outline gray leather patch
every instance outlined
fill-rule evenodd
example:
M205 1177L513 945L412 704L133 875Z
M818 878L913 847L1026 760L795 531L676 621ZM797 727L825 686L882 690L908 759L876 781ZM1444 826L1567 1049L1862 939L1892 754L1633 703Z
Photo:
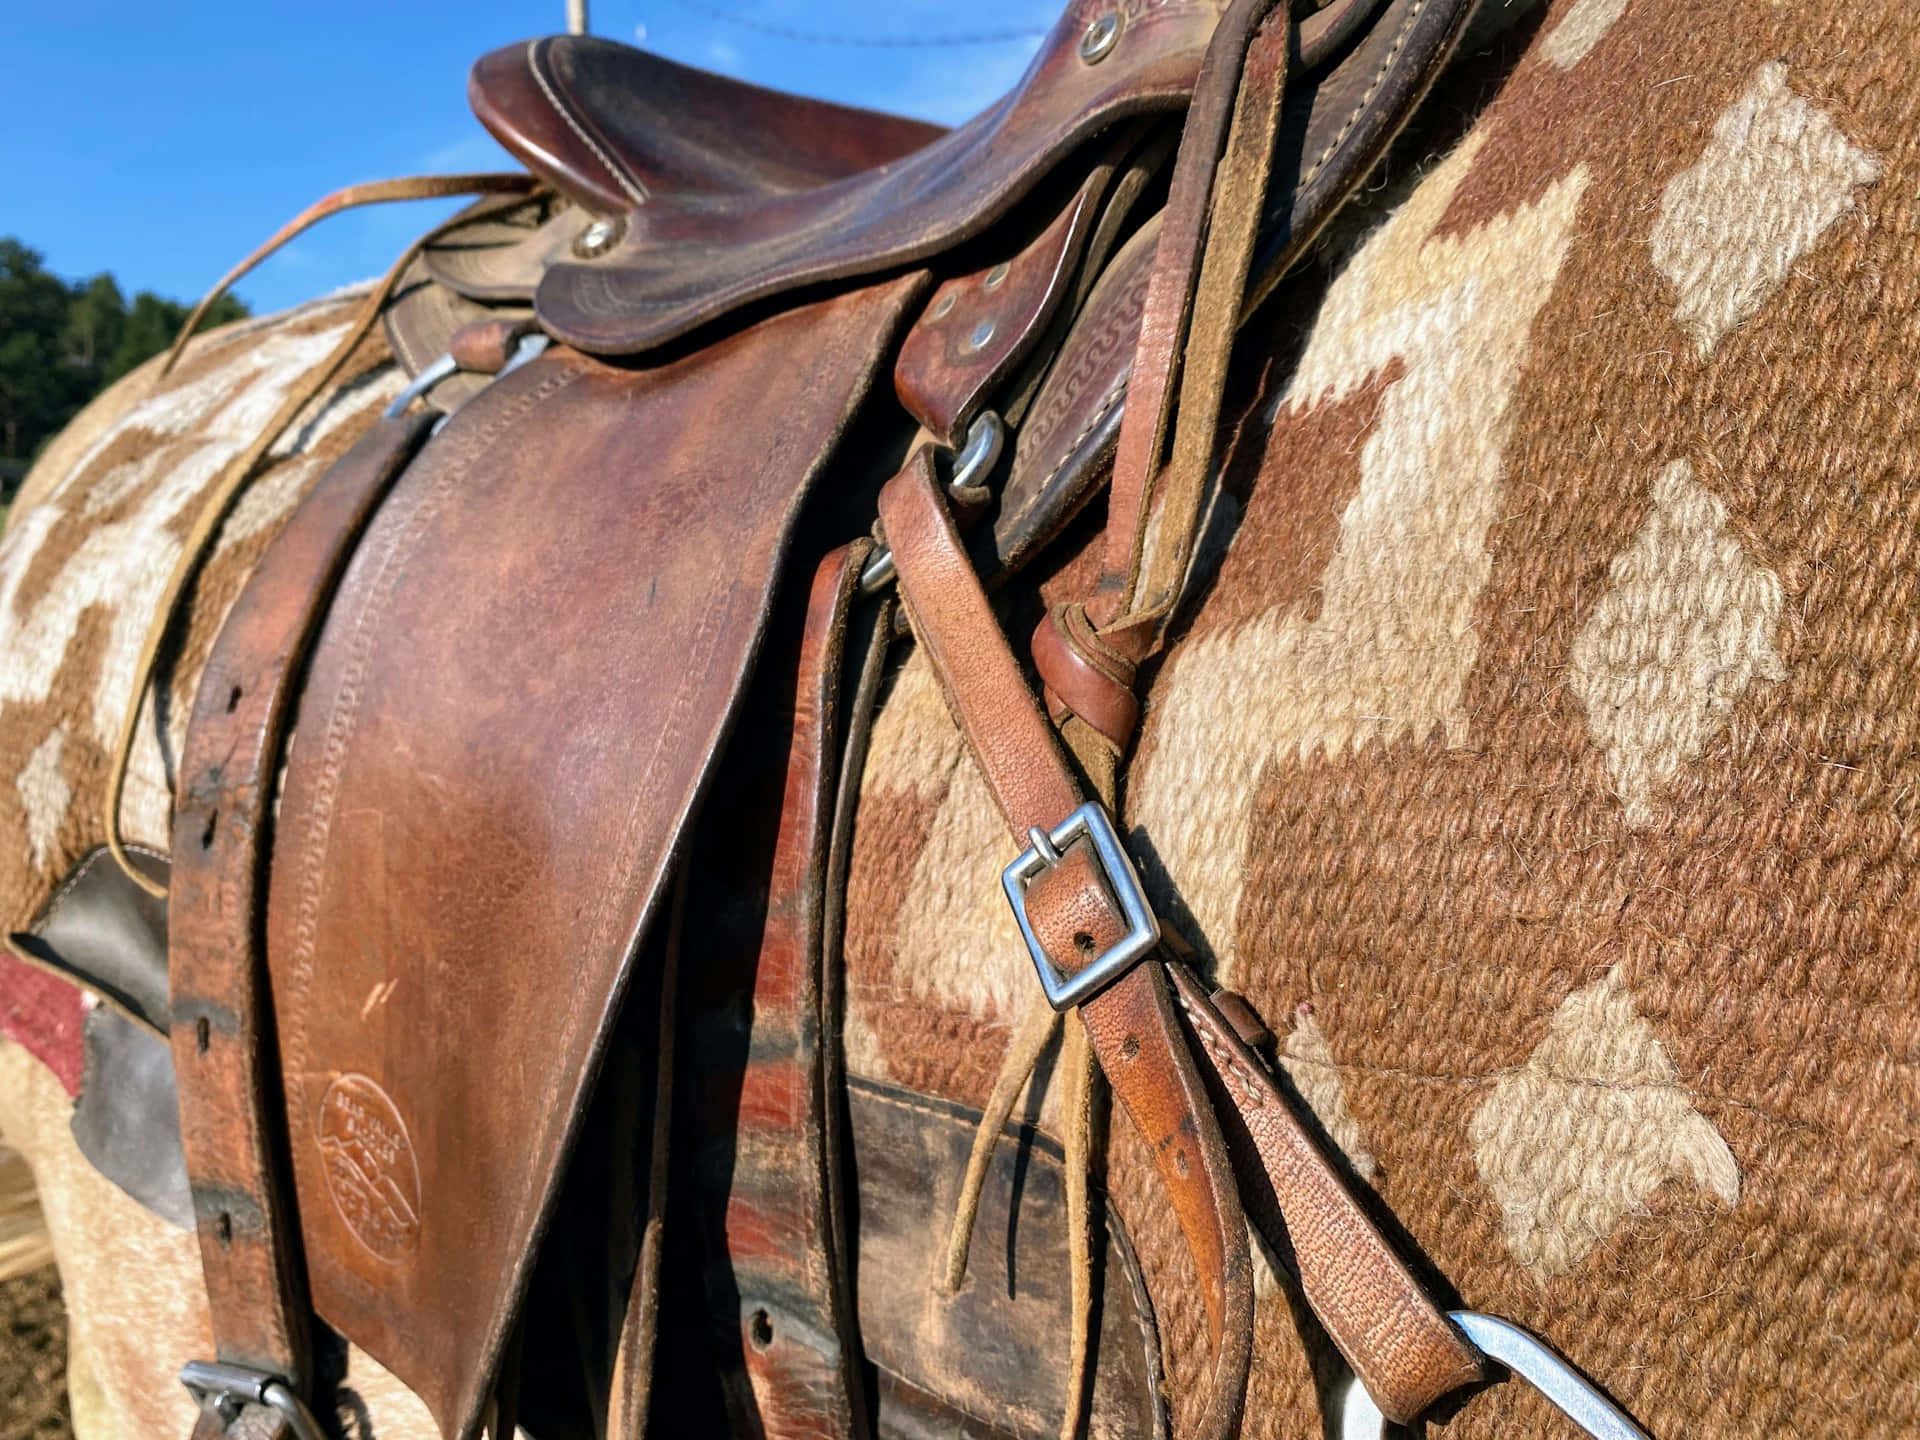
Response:
M132 881L103 846L87 855L55 893L29 930L11 937L27 957L101 995L111 1005L161 1037L168 1033L169 1013L166 899L153 896ZM129 853L142 871L164 884L170 870L165 856L135 847Z
M71 1120L71 1130L81 1151L93 1166L147 1210L183 1229L193 1228L193 1212L181 1138L175 1076L169 1042L105 1005L89 1012L84 1027L85 1082Z
M86 856L48 902L30 931L13 934L12 941L30 960L100 996L104 1002L87 1013L83 1031L84 1064L82 1089L70 1128L83 1155L99 1171L149 1211L186 1230L194 1226L180 1130L176 1084L167 1032L169 1020L166 901L138 887L103 846ZM143 872L164 883L170 871L165 857L151 850L133 849L132 858Z

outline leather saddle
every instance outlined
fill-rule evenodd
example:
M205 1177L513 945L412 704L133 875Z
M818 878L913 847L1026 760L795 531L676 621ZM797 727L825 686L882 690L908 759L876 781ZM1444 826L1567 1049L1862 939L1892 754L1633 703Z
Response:
M1241 1202L1294 1259L1308 1303L1382 1408L1407 1421L1484 1367L1351 1198L1227 1013L1159 950L1104 808L1127 736L1131 675L1165 633L1155 565L1190 541L1182 467L1206 469L1231 336L1384 151L1459 36L1466 0L1337 0L1325 6L1076 0L1009 96L954 131L771 93L587 38L540 40L481 58L469 90L478 117L543 183L532 197L481 205L425 248L386 319L417 386L304 500L235 605L205 670L181 763L170 900L171 1046L219 1357L189 1368L207 1437L262 1423L297 1434L327 1402L331 1334L361 1345L423 1397L444 1432L638 1433L716 1415L746 1434L1055 1434L1063 1410L1115 1435L1161 1432L1157 1341L1122 1227L1103 1226L1097 1294L1069 1294L1053 1227L1022 1222L1018 1247L974 1246L983 1281L934 1306L929 1245L967 1185L988 1225L1029 1204L1082 1205L1055 1158L1017 1195L1004 1145L966 1180L972 1116L844 1077L839 1056L838 919L865 735L890 647L907 629L926 650L1023 855L1007 885L1056 1008L1075 1009L1121 1106L1155 1146L1201 1282L1213 1358L1204 1433L1228 1433L1246 1373L1252 1290ZM1033 644L1045 702L1036 701L980 586L1018 583L1093 496L1108 486L1112 566L1097 593L1045 621Z

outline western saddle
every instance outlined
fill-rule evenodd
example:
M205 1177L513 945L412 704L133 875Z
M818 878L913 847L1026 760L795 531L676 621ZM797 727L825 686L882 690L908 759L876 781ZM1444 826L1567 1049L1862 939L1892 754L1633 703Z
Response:
M1538 1343L1486 1317L1442 1310L1276 1080L1248 1007L1201 984L1148 904L1111 814L1139 710L1133 679L1168 643L1210 497L1233 334L1379 158L1459 37L1469 0L1074 0L1011 95L953 131L760 90L590 38L540 40L481 58L469 84L475 113L527 168L411 251L372 301L414 385L302 502L231 610L201 681L179 770L168 915L172 1053L217 1354L182 1377L203 1403L197 1436L325 1433L344 1337L420 1395L447 1436L566 1433L551 1373L586 1364L586 1434L689 1427L704 1366L727 1424L772 1435L963 1432L1162 1434L1158 1341L1123 1230L1091 1216L1082 1145L1024 1134L1023 1182L998 1135L1024 1068L984 1120L843 1074L837 943L861 758L887 653L907 631L923 652L1019 852L1003 884L1036 969L1042 1042L1065 1013L1069 1128L1085 1127L1093 1062L1151 1149L1204 1302L1209 1360L1192 1430L1211 1439L1238 1432L1253 1329L1252 1221L1351 1370L1346 1423L1412 1422L1504 1359L1600 1435L1640 1432ZM1043 615L1023 661L989 601L1106 491L1098 579ZM1007 1227L1018 1186L1075 1222L953 1258L986 1277L933 1305L928 1238L955 1208ZM567 1288L587 1324L558 1337L542 1319Z

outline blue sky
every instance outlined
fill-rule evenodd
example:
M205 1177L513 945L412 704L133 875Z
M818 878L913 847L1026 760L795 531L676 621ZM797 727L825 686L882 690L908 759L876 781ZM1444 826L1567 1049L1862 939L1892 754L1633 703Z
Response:
M0 92L0 230L43 252L51 269L71 278L111 269L129 295L140 288L190 300L240 256L316 197L353 181L438 170L505 168L510 162L467 112L464 77L473 58L503 43L564 29L564 0L345 0L297 6L278 0L114 0L0 0L0 49L9 83ZM1059 0L592 0L593 32L764 84L952 123L978 110L1013 83L1038 43L1033 37L961 45L962 34L1042 30L1058 15ZM258 310L272 310L376 273L444 208L415 203L346 214L309 233L243 283L239 293ZM944 42L901 48L818 43L754 26L794 31Z

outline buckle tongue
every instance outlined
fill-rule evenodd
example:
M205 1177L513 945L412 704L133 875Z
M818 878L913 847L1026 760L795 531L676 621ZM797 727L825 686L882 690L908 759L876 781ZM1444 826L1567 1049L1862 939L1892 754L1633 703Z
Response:
M1122 976L1158 944L1161 929L1141 886L1138 875L1103 804L1089 800L1049 833L1035 827L1029 831L1030 847L1005 869L1002 878L1003 888L1050 1005L1058 1012L1078 1006ZM1120 906L1129 927L1127 935L1084 967L1068 975L1054 964L1034 932L1026 907L1027 888L1039 874L1059 863L1063 850L1084 837L1092 846L1107 885Z

